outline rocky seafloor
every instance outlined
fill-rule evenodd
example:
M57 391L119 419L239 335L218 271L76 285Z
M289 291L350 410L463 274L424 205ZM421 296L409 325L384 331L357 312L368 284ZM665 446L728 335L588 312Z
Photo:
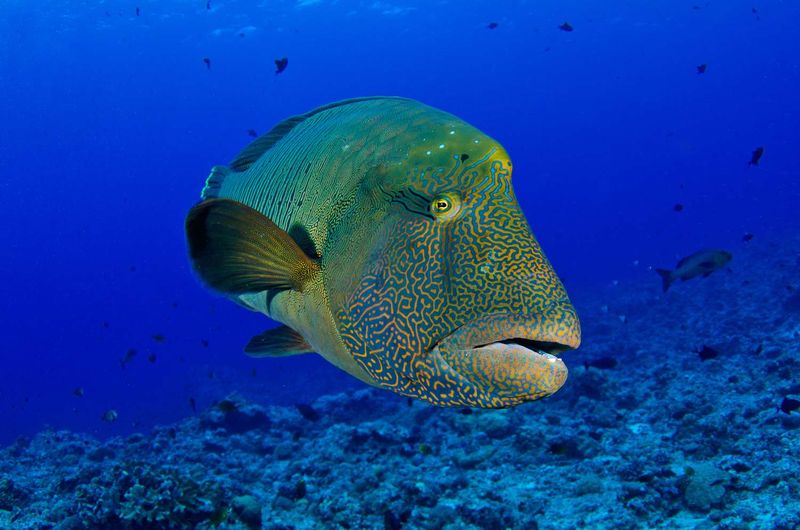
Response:
M669 528L800 529L800 410L789 413L779 410L784 398L800 398L800 261L796 246L763 244L740 250L730 268L706 279L678 284L663 295L657 277L601 289L578 305L584 327L584 347L566 355L571 371L567 385L552 398L507 410L438 409L372 388L326 397L299 407L263 407L231 395L199 415L153 431L104 441L67 431L45 431L0 450L0 528L102 528L145 529L156 528L307 529L315 528L458 529Z

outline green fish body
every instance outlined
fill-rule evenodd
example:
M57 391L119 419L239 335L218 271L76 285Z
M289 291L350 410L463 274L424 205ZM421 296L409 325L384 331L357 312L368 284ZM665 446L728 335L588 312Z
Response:
M195 270L205 283L245 306L284 324L254 337L245 349L257 357L317 352L333 364L369 384L442 406L507 407L550 395L564 384L568 369L556 354L580 345L580 323L564 289L534 237L515 198L511 184L512 163L500 144L452 115L406 98L372 97L336 102L288 119L252 143L227 166L214 167L202 193L202 201L189 212L186 223L188 246Z

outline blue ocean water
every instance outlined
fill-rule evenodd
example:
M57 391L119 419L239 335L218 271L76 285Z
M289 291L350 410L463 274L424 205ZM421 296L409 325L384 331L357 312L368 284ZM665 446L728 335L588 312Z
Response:
M7 0L0 5L0 249L3 354L0 375L0 446L50 427L85 433L104 439L178 421L234 392L263 405L301 404L331 393L363 389L364 385L315 356L258 360L241 353L248 339L270 325L267 320L207 291L194 277L188 259L182 223L212 165L228 163L250 140L250 129L262 134L282 119L340 99L369 95L402 95L453 113L500 141L513 158L515 191L533 230L578 308L594 289L624 282L661 283L653 268L672 268L678 259L704 247L729 249L735 256L730 269L747 276L736 264L745 233L780 246L800 229L800 98L800 3L775 0L603 2L585 0L547 1L298 0L268 1L203 0L71 2ZM288 57L287 70L276 75L274 59ZM765 150L757 166L747 163L758 146ZM636 362L633 352L617 351L619 362ZM575 367L585 362L580 350L569 354ZM114 422L101 420L110 408L119 414ZM653 327L676 326L664 320Z
M293 401L354 383L317 358L255 362L239 354L242 346L266 321L202 290L189 271L182 222L212 164L227 163L249 140L248 129L264 132L280 119L341 98L375 94L406 95L456 114L503 142L516 163L515 188L531 225L568 289L649 273L648 266L665 266L703 246L738 246L743 233L775 234L796 229L798 140L798 6L783 2L763 3L753 14L751 2L626 4L513 2L503 6L480 2L212 2L195 2L5 2L2 8L0 161L4 170L2 224L5 359L0 394L4 442L47 425L110 434L177 418L189 412L188 397L203 400L243 384L262 400ZM114 426L97 422L107 408L117 409L122 417ZM751 150L763 144L766 153L759 167L748 166ZM276 76L272 60L287 56L288 70ZM121 371L119 361L130 348L139 355ZM82 400L71 395L77 386L86 389ZM575 28L571 33L558 29L566 20ZM697 74L698 64L709 64L706 74Z

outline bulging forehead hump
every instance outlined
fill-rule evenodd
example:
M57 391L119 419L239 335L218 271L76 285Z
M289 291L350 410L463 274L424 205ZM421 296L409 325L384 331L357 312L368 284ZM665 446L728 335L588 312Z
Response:
M414 106L405 113L409 120L404 122L398 114L387 117L389 127L394 122L396 127L403 130L402 141L397 144L393 153L387 153L388 175L417 185L432 192L444 188L468 187L475 184L474 179L481 174L488 176L494 171L502 170L506 176L511 177L511 162L508 154L498 142L475 127L451 114L413 101Z

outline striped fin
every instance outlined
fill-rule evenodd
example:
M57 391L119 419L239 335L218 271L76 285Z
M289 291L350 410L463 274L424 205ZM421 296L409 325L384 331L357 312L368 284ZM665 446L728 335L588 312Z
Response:
M229 199L211 199L198 204L189 212L186 222L186 231L190 254L196 272L211 287L228 294L238 294L258 292L270 289L291 289L302 291L308 282L319 270L319 264L307 256L290 235L261 213L246 205Z
M296 331L288 326L283 325L276 328L270 329L252 338L245 348L245 352L251 356L256 357L265 357L269 356L276 357L287 356L308 353L313 353L313 349L301 335Z
M268 132L255 140L239 153L229 165L230 169L239 172L245 171L267 151L288 134L293 128L307 119L319 113L330 109L364 101L380 99L407 99L391 96L376 96L347 99L322 106L304 114L291 117L279 123Z

